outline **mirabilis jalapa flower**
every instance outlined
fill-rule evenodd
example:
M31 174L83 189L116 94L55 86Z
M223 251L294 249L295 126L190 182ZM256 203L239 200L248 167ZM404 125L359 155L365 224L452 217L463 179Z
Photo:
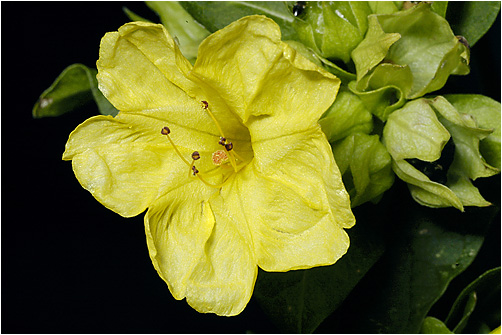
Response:
M334 76L309 62L280 40L280 28L271 20L262 16L250 16L239 20L206 38L200 46L197 61L193 67L182 55L174 41L162 25L140 22L129 23L103 37L97 64L99 89L120 112L117 116L94 116L78 126L70 136L62 159L72 161L74 172L81 185L106 207L125 217L135 216L148 209L144 218L148 248L153 264L175 298L184 299L198 311L230 316L241 312L251 297L259 266L266 271L285 271L334 264L346 251L350 242L344 228L350 228L355 222L350 206L350 202L329 144L317 121L334 100L340 81Z

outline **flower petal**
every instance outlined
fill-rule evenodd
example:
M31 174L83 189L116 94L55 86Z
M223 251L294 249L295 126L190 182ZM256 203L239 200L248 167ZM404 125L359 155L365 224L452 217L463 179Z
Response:
M123 25L117 32L108 33L101 39L99 59L97 63L99 88L111 103L120 111L134 111L157 108L173 103L180 104L188 98L186 91L193 89L195 85L186 78L186 73L190 71L192 66L183 56L171 37L162 25L143 22L134 22Z
M252 252L250 234L245 225L238 224L240 217L233 217L226 199L218 195L210 196L210 192L216 191L201 184L193 183L188 186L172 191L155 203L149 210L145 218L145 224L149 249L153 263L159 274L167 283L171 292L176 299L186 298L188 303L199 312L209 312L227 316L239 314L250 300L257 274L256 261Z
M168 140L160 131L163 126L172 124L141 114L130 113L126 114L120 113L115 118L108 116L98 116L90 118L76 128L69 137L63 159L72 160L75 175L84 188L91 192L96 199L108 208L124 216L134 216L142 212L158 197L169 190L189 181L189 168L177 154ZM191 160L191 153L197 150L202 155L196 166L205 171L215 167L211 161L211 153L219 148L216 136L173 124L171 137L186 160ZM244 141L240 146L245 147ZM174 108L172 114L176 114Z
M164 120L183 127L209 133L217 137L221 135L216 124L210 116L203 108L202 100L209 102L209 109L213 108L218 98L217 94L203 92L198 85L186 77L192 68L191 64L185 59L169 34L162 25L153 24L144 22L134 22L122 26L118 31L106 34L101 41L100 52L100 57L97 63L99 88L112 104L123 113L140 113L150 117ZM249 134L247 130L240 122L237 117L224 108L212 110L222 127L227 130L224 135L234 142L240 140L249 143Z
M290 133L304 130L313 125L333 102L340 83L339 79L307 60L288 45L280 40L280 28L271 20L262 16L249 16L241 19L208 37L200 46L198 59L190 75L193 80L198 82L205 90L221 97L221 106L225 105L245 123L249 126L254 141L276 136L278 130L282 133ZM253 129L253 121L267 120L256 125L260 129ZM263 116L275 116L269 118Z
M343 228L349 228L354 225L355 220L350 208L350 200L343 184L329 145L322 131L317 127L306 133L296 134L262 142L255 144L255 161L238 174L232 187L223 187L221 195L227 199L240 199L240 204L252 233L255 253L260 267L268 271L283 271L332 264L345 253L349 245L349 239Z
M214 217L207 200L211 195L205 187L201 187L201 183L195 182L180 186L170 191L151 205L145 217L145 228L148 247L153 264L159 274L168 284L170 290L174 297L179 300L185 297L189 277L204 252L204 246L211 234L215 223Z

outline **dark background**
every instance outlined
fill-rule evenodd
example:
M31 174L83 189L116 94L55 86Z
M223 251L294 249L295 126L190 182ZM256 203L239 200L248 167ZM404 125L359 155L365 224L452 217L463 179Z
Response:
M240 316L229 318L197 313L183 301L176 301L151 264L144 235L143 214L128 220L106 209L80 186L73 174L70 162L63 162L61 158L68 135L79 123L98 112L95 104L88 105L75 112L56 118L32 119L31 110L38 97L68 65L79 62L93 68L98 57L99 41L106 32L115 30L128 20L122 10L123 5L151 20L158 21L154 13L141 2L70 2L2 2L2 115L1 119L2 223L2 333L203 333L277 332L253 298ZM443 93L480 93L500 101L500 15L493 28L472 50L472 72L468 77L452 77Z

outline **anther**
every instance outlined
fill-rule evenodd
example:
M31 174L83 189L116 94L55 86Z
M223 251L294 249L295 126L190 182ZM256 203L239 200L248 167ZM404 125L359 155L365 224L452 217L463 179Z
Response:
M232 142L228 142L230 143L227 143L224 145L226 150L229 151L231 151L233 149L233 145Z
M195 151L192 153L192 158L193 160L197 160L200 159L200 155L199 152Z
M166 135L170 134L170 129L166 126L164 127L163 127L161 131L162 135Z
M206 109L208 108L208 102L206 101L201 101L203 105L203 108Z
M199 171L195 166L192 166L193 175L195 176L196 175L200 172Z
M226 142L226 138L222 137L220 137L220 139L218 143L219 144L223 146L225 146Z

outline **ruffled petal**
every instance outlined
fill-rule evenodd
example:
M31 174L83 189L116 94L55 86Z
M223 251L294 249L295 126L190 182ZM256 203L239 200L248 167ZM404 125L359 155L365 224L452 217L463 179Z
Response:
M115 118L108 116L98 116L90 118L76 128L69 137L63 159L72 161L75 175L84 188L91 192L96 199L108 208L124 216L134 216L142 212L158 197L167 191L191 180L189 176L190 169L177 154L169 141L161 132L162 127L168 125L172 128L171 137L186 160L191 162L191 153L198 150L202 158L196 163L201 172L214 168L211 159L211 153L219 148L217 136L190 128L179 126L167 121L139 113L120 113ZM237 143L242 147L249 147L249 142ZM178 112L173 108L173 114Z
M107 33L102 39L100 49L100 57L97 63L99 88L111 103L123 113L138 113L153 118L169 121L168 125L172 124L214 135L217 143L220 133L216 124L204 107L203 101L208 102L209 107L215 115L218 123L225 131L224 135L234 142L238 141L249 142L249 133L237 117L224 108L216 108L217 103L220 99L217 93L201 90L200 83L195 83L188 78L192 66L183 56L170 35L162 25L140 22L135 22L124 25L116 32Z
M240 19L208 37L199 47L199 55L190 77L207 91L222 98L216 104L232 111L248 126L254 141L277 136L277 132L284 134L302 131L312 126L329 106L333 103L340 83L339 79L307 60L288 45L280 40L280 30L276 23L263 16L251 16Z
M344 229L353 226L355 220L350 208L350 200L341 180L341 177L324 134L317 128L308 133L296 134L262 142L255 144L255 160L238 174L232 187L223 187L221 194L225 199L239 199L239 206L233 207L243 212L252 235L255 253L260 267L268 271L284 271L333 264L345 253L349 245L349 239Z
M209 190L200 183L196 181L171 190L151 205L145 217L145 228L149 253L154 266L161 277L166 281L171 292L176 299L183 299L186 295L187 288L189 279L194 269L199 262L204 253L205 245L210 237L215 223L214 216L207 200L215 190Z
M242 213L233 211L234 200L215 194L210 198L210 190L202 184L192 183L191 185L170 192L156 202L149 210L145 218L148 245L153 263L159 274L167 283L171 292L176 299L186 298L188 303L199 312L209 312L227 316L239 314L250 300L257 274L256 262L251 245L251 238L247 226L240 221Z
M162 25L143 22L134 22L123 25L117 32L109 32L101 39L99 58L97 62L98 73L97 77L100 89L109 101L120 111L134 111L159 108L173 103L182 104L189 98L186 92L194 89L195 85L186 78L186 73L190 71L192 66L183 56L171 37Z

